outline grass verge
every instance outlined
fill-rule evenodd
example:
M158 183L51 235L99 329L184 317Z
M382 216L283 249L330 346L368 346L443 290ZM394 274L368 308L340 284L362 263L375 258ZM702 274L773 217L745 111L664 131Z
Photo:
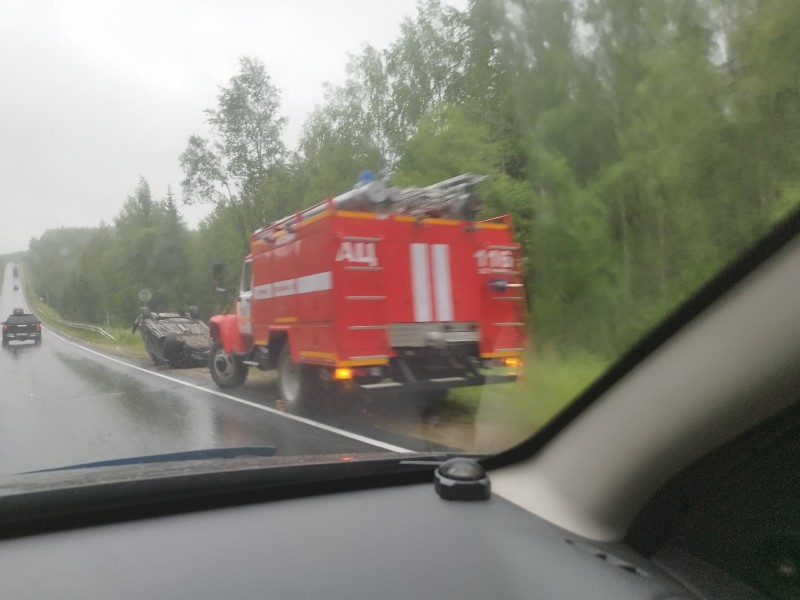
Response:
M116 339L114 341L96 332L66 325L65 319L52 307L41 301L27 283L25 287L26 299L31 309L46 325L71 337L95 344L99 344L117 347L122 347L135 353L145 355L146 353L143 341L139 333L132 333L130 328L124 328L99 325Z
M515 383L454 390L452 394L453 400L473 407L481 421L502 424L509 424L532 433L551 419L608 368L610 362L591 355L581 354L562 356L552 351L537 352L526 355L525 366L519 380Z

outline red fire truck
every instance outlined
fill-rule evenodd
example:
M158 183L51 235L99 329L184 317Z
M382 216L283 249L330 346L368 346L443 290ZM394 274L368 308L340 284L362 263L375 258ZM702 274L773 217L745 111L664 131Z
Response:
M251 235L251 251L245 258L234 312L212 316L209 325L214 344L209 355L209 368L218 387L234 387L243 384L249 367L278 370L278 390L288 410L307 413L320 397L345 387L373 397L385 395L434 401L443 398L450 388L514 381L521 361L525 332L525 305L519 245L512 240L509 216L475 221L481 203L472 190L484 177L467 174L426 187L392 188L386 176L376 179L366 172L354 189L264 227Z

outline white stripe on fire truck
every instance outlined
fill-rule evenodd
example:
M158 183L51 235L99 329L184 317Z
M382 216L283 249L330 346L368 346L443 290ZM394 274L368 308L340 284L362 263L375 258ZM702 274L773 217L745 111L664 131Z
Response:
M253 297L258 300L282 297L313 292L324 291L332 289L332 273L328 271L286 280L270 283L260 285L253 288Z
M294 295L296 294L297 286L296 288L297 280L298 279L294 278L271 283L271 292L273 297L282 297Z
M271 284L267 283L253 287L253 298L259 300L266 299L272 297L271 290Z
M428 245L423 243L412 243L410 246L410 259L412 291L413 298L414 318L416 322L428 322L432 320L431 292L429 281L428 256Z
M438 321L453 321L453 304L451 282L451 273L449 261L449 246L446 244L432 244L432 261L435 298L436 317Z
M312 292L324 291L332 289L332 273L328 271L305 276L297 278L297 293L300 294Z

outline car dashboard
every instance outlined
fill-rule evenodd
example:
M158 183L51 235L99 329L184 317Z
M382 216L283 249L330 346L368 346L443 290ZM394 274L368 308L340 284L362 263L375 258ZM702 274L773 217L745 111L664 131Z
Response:
M5 598L183 598L195 600L206 598L424 598L530 598L657 599L690 597L685 590L646 559L623 544L601 544L579 539L495 495L485 501L450 501L439 498L430 482L278 500L112 523L6 539L0 543L0 572Z

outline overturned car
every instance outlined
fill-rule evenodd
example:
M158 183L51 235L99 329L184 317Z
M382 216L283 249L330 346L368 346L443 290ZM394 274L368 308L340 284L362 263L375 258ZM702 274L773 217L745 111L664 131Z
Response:
M190 307L189 312L183 315L176 313L154 313L147 307L142 307L131 331L140 330L147 351L156 366L168 365L173 368L189 368L206 366L208 354L212 345L212 341L207 324L200 320L197 307Z

